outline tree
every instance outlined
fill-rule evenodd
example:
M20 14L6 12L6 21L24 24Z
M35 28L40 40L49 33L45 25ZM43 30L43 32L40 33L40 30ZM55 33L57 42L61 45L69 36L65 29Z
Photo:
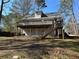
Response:
M47 7L45 1L46 0L35 0L35 2L37 5L37 10L38 10L44 7Z
M4 23L3 31L12 32L16 32L17 28L17 23L19 20L20 19L23 17L19 16L14 15L16 14L11 13L7 14L9 15L3 16L3 25Z
M29 13L32 9L32 1L34 0L14 0L13 3L12 8L12 12L17 15L25 16L25 15L29 14Z
M7 14L9 15L3 16L3 22L4 26L3 30L6 31L12 32L16 32L17 28L17 22L21 19L26 15L28 15L31 10L32 10L31 5L32 7L32 0L14 0L12 4L12 7L9 9L11 9L11 13Z
M74 4L74 0L60 0L61 3L60 4L59 13L63 14L64 12L65 16L65 17L70 16L74 15L72 16L76 19L75 17L73 8Z
M4 23L3 31L10 32L14 30L13 26L14 22L13 20L14 16L14 15L10 13L9 15L3 16L3 25Z
M10 0L5 1L3 0L1 1L1 5L0 16L0 24L1 22L2 15L3 7L4 4L9 2Z
M60 6L59 11L62 15L63 13L67 16L70 15L72 11L71 12L72 8L72 0L60 0Z
M66 28L64 29L69 29L67 30L71 32L71 34L77 35L78 33L77 23L74 12L73 8L74 4L74 0L61 0L61 6L59 10L62 15L64 12L65 16L64 17L68 18L68 24L66 24Z

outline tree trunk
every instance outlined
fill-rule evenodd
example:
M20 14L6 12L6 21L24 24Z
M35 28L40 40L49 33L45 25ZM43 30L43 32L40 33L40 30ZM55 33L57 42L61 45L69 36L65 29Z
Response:
M3 7L4 1L2 0L1 5L0 16L0 24L1 22L2 15Z

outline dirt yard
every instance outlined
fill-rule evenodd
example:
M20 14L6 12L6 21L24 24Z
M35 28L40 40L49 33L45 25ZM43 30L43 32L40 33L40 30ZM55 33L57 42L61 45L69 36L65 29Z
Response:
M24 37L0 37L0 59L79 59L79 40L77 39L49 39L37 40L39 39L35 40L29 40L28 38Z

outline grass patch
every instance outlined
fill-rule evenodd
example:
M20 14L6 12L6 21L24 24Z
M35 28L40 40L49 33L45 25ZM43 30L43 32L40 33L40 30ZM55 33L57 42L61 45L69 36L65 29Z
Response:
M20 40L15 40L15 39L11 37L12 38L5 39L7 38L0 38L1 39L0 43L0 47L1 45L5 46L6 45L7 46L8 44L8 46L12 44L15 45L10 47L15 48L17 49L14 49L14 51L10 53L8 53L0 57L0 59L12 59L12 57L16 55L19 56L19 59L27 59L25 58L30 59L36 59L34 58L39 59L50 59L48 58L53 59L79 59L79 41L78 40L68 39L63 39L65 40L61 39L44 39L39 41L35 41L34 44L32 41L32 43L26 40L21 40L21 37ZM18 46L20 50L17 50ZM24 47L25 50L23 50Z

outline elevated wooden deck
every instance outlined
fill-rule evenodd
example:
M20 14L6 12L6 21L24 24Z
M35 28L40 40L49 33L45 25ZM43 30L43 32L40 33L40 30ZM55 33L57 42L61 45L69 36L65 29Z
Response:
M64 38L68 38L75 39L79 39L79 35L75 34L69 34L66 32L64 32Z

